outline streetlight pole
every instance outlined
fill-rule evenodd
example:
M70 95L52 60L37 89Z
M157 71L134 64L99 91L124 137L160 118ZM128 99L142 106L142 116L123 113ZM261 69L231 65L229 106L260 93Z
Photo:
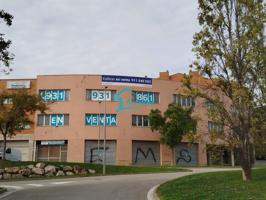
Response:
M100 157L100 132L101 128L100 123L100 116L99 118L99 122L98 120L99 125L98 123L99 127L98 139L97 152L97 165L99 163ZM101 101L99 101L99 115L101 112L100 113L101 108L100 110L101 106Z
M106 173L106 92L107 86L105 86L104 89L104 140L103 155L103 175L107 174Z

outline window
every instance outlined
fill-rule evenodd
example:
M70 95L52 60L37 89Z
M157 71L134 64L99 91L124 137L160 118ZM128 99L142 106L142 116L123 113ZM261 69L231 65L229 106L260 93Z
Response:
M148 127L149 125L149 123L148 116L144 115L132 115L132 126L144 127Z
M137 117L137 126L143 126L143 116L139 115Z
M57 145L57 141L49 141L42 143L41 141L37 141L37 148L36 153L37 161L41 161L56 162L66 162L67 158L67 141L64 141L64 143L60 144L60 140L58 144ZM51 145L50 142L53 142ZM45 144L46 143L48 144Z
M116 91L114 90L109 90L103 91L105 90L100 90L94 89L96 90L91 89L87 89L89 90L86 90L86 100L97 101L103 101L105 96L104 94L106 94L106 101L114 101L114 97L116 93Z
M45 115L38 115L37 122L38 127L39 126L43 126L45 123Z
M64 116L64 123L65 125L69 125L69 115L67 114L65 115Z
M29 123L20 123L19 127L20 126L19 128L28 129L32 128L31 127Z
M54 90L39 90L39 94L43 101L68 101L70 97L70 90L56 89L52 89Z
M148 116L143 116L143 126L147 127L148 125L149 127L149 123Z
M37 124L39 126L57 126L55 127L69 125L69 114L51 114L43 115L45 114L40 114L38 115Z
M98 114L92 113L94 114L88 113L85 116L85 125L88 126L104 126L105 119L105 115L103 114ZM117 115L115 114L106 114L106 126L116 126L117 124Z
M44 117L45 123L43 123L47 126L51 125L50 124L50 115L44 115Z
M174 103L180 105L178 106L182 106L187 107L192 106L194 105L194 101L192 97L188 96L186 96L178 94L174 94L173 97L173 101Z
M146 104L158 104L159 102L159 93L155 92L138 91L132 91L132 102Z
M137 126L137 116L136 115L132 115L132 126Z
M27 123L23 125L24 127L24 129L30 129L31 128L30 124Z
M209 132L222 133L223 133L224 129L223 125L219 123L209 121L208 124L208 128Z
M13 100L10 96L9 98L6 98L3 103L4 104L13 104Z
M212 103L212 102L207 100L205 104L206 104L206 108L209 110L216 108L215 107L214 103Z

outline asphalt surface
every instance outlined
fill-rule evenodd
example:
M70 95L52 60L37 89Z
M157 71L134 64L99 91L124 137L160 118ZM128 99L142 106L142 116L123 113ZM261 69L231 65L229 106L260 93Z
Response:
M166 181L191 174L203 172L231 170L233 169L203 168L196 168L191 172L181 172L171 173L149 174L127 175L121 175L98 177L70 178L43 180L25 181L7 182L1 182L0 187L6 187L9 191L1 196L0 197L1 200L147 200L147 192L154 186L160 184Z

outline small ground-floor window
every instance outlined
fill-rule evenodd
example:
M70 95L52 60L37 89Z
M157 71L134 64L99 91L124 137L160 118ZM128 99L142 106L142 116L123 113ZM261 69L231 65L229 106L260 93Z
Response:
M67 141L65 140L61 141L37 141L36 144L37 147L36 154L37 161L41 161L58 162L66 162L67 160Z

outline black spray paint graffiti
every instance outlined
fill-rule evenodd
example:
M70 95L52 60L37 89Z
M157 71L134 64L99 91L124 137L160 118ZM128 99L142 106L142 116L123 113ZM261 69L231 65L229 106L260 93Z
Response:
M151 154L154 161L154 163L156 163L156 159L153 151L151 148L148 148L147 152L146 150L146 153L140 148L138 146L135 158L135 163L139 162L138 161L139 152L142 154L145 159L147 159L149 155L150 154Z
M98 161L98 162L102 162L102 160L99 154L101 153L98 154L98 147L93 147L95 148L91 148L90 151L90 163L94 163ZM99 151L102 151L102 153L104 149L103 147L99 147ZM106 147L105 151L107 151L109 148L110 147Z
M191 157L189 150L185 149L181 149L179 152L179 156L176 161L177 164L180 160L182 160L187 163L190 163L192 158Z

